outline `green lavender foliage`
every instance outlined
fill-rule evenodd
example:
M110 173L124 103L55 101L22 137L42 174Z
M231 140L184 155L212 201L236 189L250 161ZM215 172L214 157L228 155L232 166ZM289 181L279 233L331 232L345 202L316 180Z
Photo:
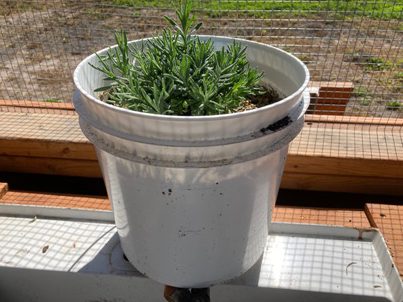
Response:
M231 44L226 48L216 51L211 40L203 41L194 34L201 26L191 14L191 5L189 1L183 1L180 9L176 11L178 22L165 15L169 26L165 28L160 36L144 42L142 46L129 47L126 32L117 32L115 36L117 47L108 51L105 56L98 56L99 66L91 65L104 74L107 85L96 90L97 92L106 91L106 102L120 107L142 112L171 115L212 115L230 113L240 107L247 97L263 93L263 89L259 84L263 74L249 66L246 56L246 48L235 42Z

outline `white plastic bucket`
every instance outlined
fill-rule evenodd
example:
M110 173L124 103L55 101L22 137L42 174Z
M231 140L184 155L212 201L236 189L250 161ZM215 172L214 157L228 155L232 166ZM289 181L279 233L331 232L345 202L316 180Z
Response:
M301 61L281 50L263 44L242 40L237 40L248 47L247 52L250 62L265 72L265 80L286 96L282 101L265 107L245 112L218 116L190 117L165 116L135 112L112 106L98 100L94 96L93 89L102 86L102 75L87 63L97 64L95 54L87 58L76 68L74 80L79 92L73 99L83 132L95 145L110 199L112 203L116 222L123 249L130 262L141 272L159 282L179 287L203 287L238 276L250 268L261 256L266 242L270 212L275 202L289 143L299 132L303 125L303 115L309 103L309 94L304 91L309 79L308 71ZM234 39L219 37L202 37L212 39L216 47L231 43ZM141 39L130 43L144 43Z

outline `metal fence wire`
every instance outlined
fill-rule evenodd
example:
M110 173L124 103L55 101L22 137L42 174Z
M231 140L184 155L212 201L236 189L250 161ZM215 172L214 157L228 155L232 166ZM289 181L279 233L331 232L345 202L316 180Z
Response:
M403 0L365 0L351 1L329 0L201 0L193 2L194 12L204 23L199 33L239 37L271 44L294 54L306 63L311 73L311 92L316 95L309 112L316 114L376 117L395 119L403 117L402 85L403 81L403 61L402 50L403 32L402 21ZM42 101L62 104L71 102L73 90L72 73L76 65L89 54L114 43L113 32L119 29L127 30L130 40L155 35L166 25L162 15L173 15L179 1L105 0L1 0L0 5L0 101L4 104L26 103Z

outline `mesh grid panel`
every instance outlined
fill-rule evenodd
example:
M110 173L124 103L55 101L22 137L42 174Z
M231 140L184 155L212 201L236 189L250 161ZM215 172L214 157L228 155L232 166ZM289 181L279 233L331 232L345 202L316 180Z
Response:
M243 1L239 0L194 1L194 11L204 24L199 33L239 37L272 44L294 54L307 64L311 74L311 91L314 95L309 112L324 119L329 115L344 115L347 121L353 121L357 117L383 118L394 121L403 117L403 102L402 98L403 66L402 46L403 37L402 16L403 0L348 1L332 0L266 0ZM155 35L166 25L162 15L173 16L177 1L93 0L3 0L0 4L0 99L3 111L11 111L13 106L6 106L10 101L28 105L42 100L52 105L48 113L54 113L54 109L71 102L73 90L72 73L77 64L92 52L114 44L113 31L120 29L128 31L130 40ZM47 112L46 107L40 111Z

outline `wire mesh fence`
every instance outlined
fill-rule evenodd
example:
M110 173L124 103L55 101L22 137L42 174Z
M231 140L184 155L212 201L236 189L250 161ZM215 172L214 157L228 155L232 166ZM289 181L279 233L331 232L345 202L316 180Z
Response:
M335 0L313 1L303 0L222 0L194 1L194 11L204 23L199 33L239 37L272 44L294 54L306 63L311 73L311 87L316 96L309 112L319 114L397 118L403 117L403 103L401 95L403 78L402 33L402 0L343 1ZM178 1L92 0L3 0L0 4L0 100L26 102L40 101L57 103L70 102L73 90L72 72L79 61L91 53L114 43L113 32L119 29L125 29L132 40L156 34L166 25L162 15L173 15Z

